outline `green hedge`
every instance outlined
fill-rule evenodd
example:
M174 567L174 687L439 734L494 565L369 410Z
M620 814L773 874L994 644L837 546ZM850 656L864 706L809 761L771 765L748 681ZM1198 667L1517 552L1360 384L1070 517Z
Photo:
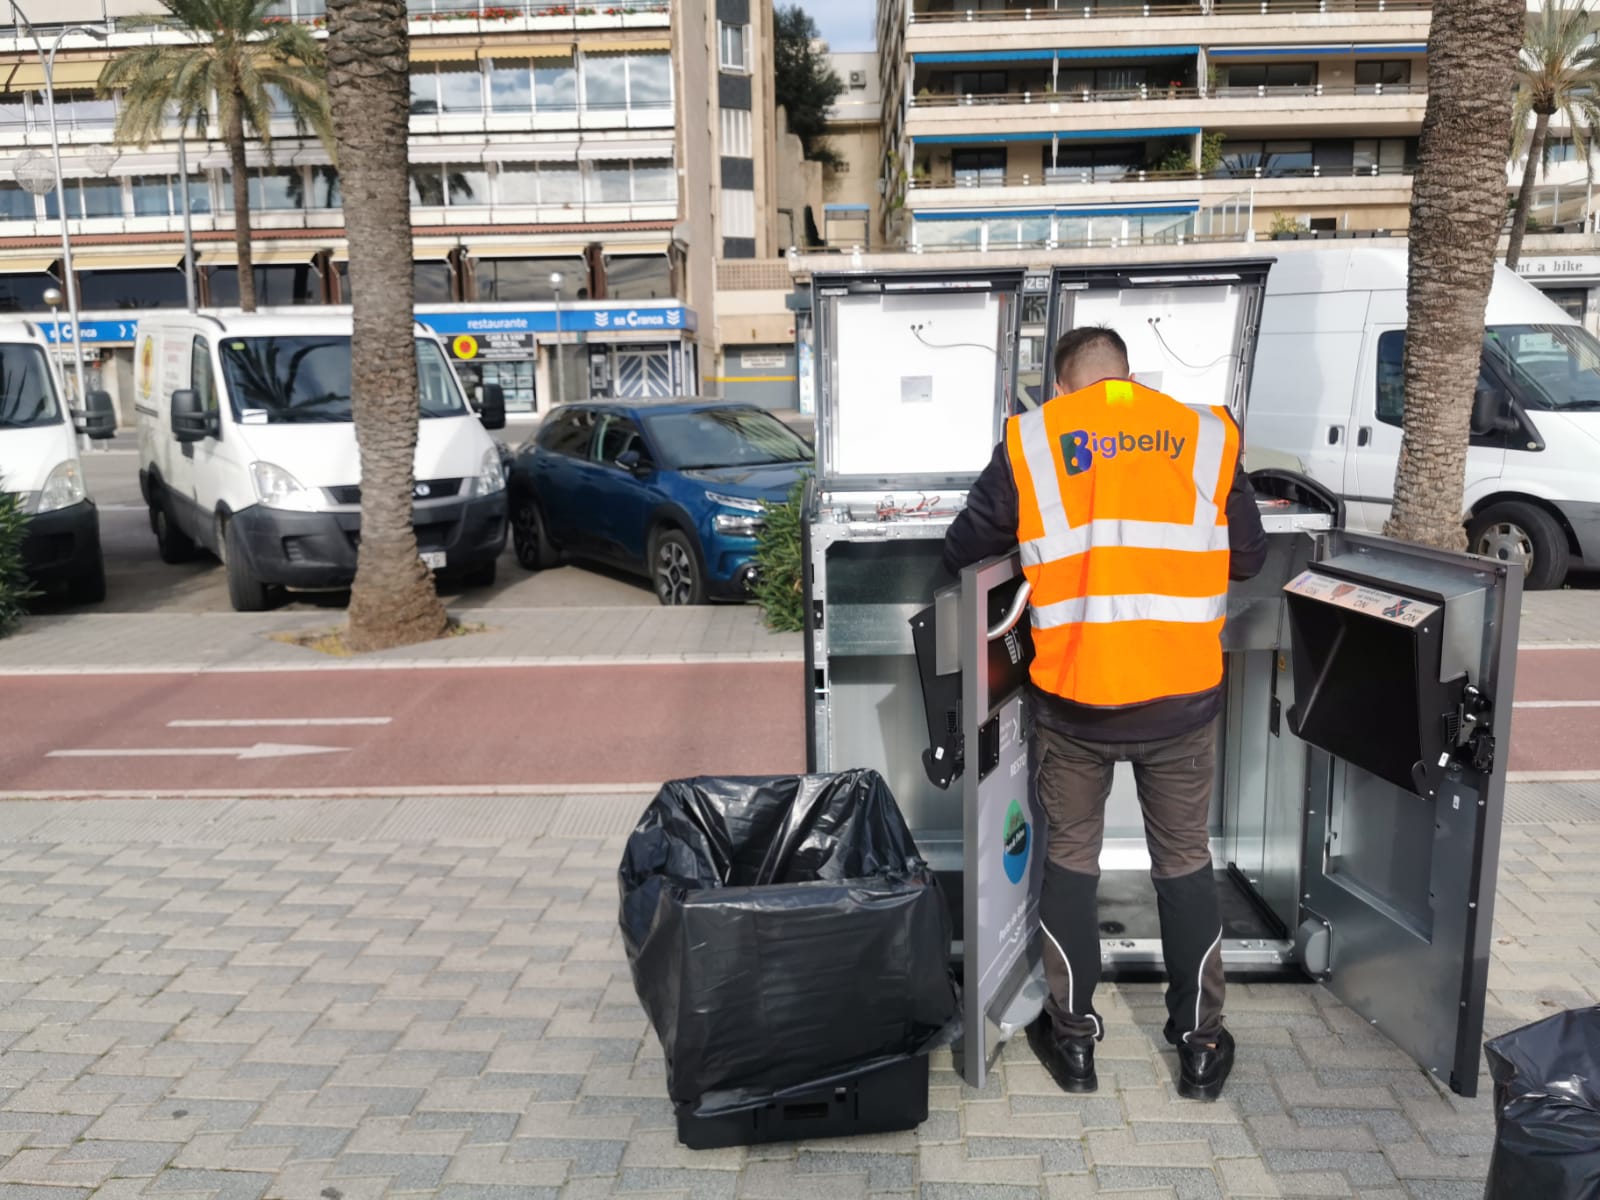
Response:
M21 511L20 497L3 489L3 481L0 481L0 636L7 634L14 628L24 614L27 601L36 593L23 569L21 549L27 518Z
M802 500L806 482L803 477L791 491L786 501L780 504L766 503L766 527L758 537L756 560L761 575L754 589L754 598L763 609L767 626L774 631L804 631L804 611L802 543Z

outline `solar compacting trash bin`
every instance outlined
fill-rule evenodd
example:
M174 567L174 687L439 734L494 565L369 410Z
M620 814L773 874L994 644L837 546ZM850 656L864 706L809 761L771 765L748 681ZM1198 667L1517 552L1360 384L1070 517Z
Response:
M808 770L873 767L889 782L918 843L950 897L963 990L963 1030L955 1062L968 1084L981 1087L1001 1044L1034 1019L1045 997L1036 906L1045 838L1033 795L1026 677L1031 648L1021 565L1015 552L947 576L940 563L943 534L1002 435L1006 416L1045 400L1052 343L1076 325L1110 324L1127 340L1135 378L1191 405L1227 405L1243 427L1270 258L1189 263L816 273L795 303L810 309L818 458L804 524ZM1498 563L1347 532L1339 500L1308 478L1277 470L1253 473L1271 552L1259 576L1231 587L1224 636L1226 701L1211 820L1212 850L1223 888L1223 964L1231 977L1318 979L1451 1089L1476 1094L1521 587L1520 573ZM1103 964L1108 978L1161 975L1156 909L1132 772L1121 764L1108 805L1099 894Z

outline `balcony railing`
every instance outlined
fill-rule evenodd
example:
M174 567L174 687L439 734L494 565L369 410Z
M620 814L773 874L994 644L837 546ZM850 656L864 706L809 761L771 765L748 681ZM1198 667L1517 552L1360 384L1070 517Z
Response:
M1215 0L1208 10L1202 3L1162 2L1135 4L1099 3L1090 0L1086 3L1039 4L1035 5L1009 4L1003 7L957 8L936 11L924 9L911 11L909 21L916 24L1067 19L1101 19L1195 17L1211 14L1226 16L1249 15L1296 15L1334 13L1418 12L1431 10L1433 0Z
M909 188L916 191L994 188L1036 187L1048 185L1112 185L1176 183L1221 180L1250 182L1258 180L1355 179L1407 177L1415 173L1415 165L1365 165L1337 168L1314 166L1299 168L1277 168L1267 164L1251 167L1220 167L1212 171L1182 170L1083 168L1059 167L1032 173L1006 174L985 172L945 179L914 178L908 181Z
M1099 102L1223 99L1227 100L1349 97L1353 96L1426 95L1426 84L1394 85L1289 86L1219 87L1208 90L1192 86L1148 84L1135 87L1116 89L1053 91L1047 88L992 94L965 93L961 94L920 93L911 99L913 108L943 108L1000 105L1024 105Z

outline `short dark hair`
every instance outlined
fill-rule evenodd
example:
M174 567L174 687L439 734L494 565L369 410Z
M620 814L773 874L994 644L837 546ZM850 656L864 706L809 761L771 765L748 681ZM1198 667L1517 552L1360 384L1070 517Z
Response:
M1061 378L1068 363L1090 349L1103 346L1115 352L1126 364L1128 353L1125 342L1115 330L1106 326L1083 326L1071 330L1059 339L1054 349L1052 383Z

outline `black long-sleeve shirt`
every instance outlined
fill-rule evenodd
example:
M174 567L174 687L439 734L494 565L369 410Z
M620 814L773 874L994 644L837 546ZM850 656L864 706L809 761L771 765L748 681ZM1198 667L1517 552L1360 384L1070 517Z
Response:
M1038 723L1062 734L1084 740L1121 743L1151 741L1184 735L1214 720L1223 706L1221 686L1206 692L1115 708L1080 705L1032 688ZM1015 548L1018 543L1019 499L1004 440L1000 442L991 460L969 492L965 509L957 515L946 535L943 550L944 565L953 575L971 564ZM1230 579L1247 580L1262 570L1267 554L1267 542L1252 486L1241 465L1237 467L1226 504L1230 549Z

